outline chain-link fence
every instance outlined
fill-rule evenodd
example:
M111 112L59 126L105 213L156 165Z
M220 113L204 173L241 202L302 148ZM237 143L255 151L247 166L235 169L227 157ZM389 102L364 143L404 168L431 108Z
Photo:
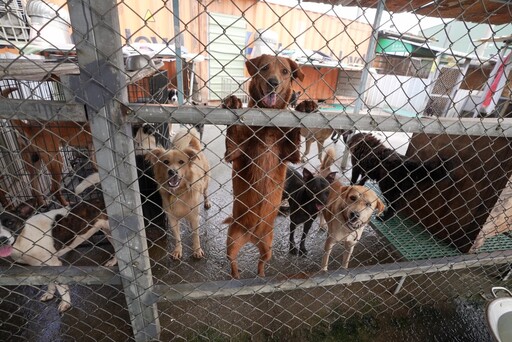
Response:
M485 1L309 1L103 1L19 0L0 2L1 143L0 213L0 339L5 341L110 340L311 340L352 338L377 341L398 340L492 340L483 325L483 304L474 298L494 285L507 284L512 248L510 232L512 163L511 130L511 10L507 2ZM462 328L449 327L442 321L440 332L431 332L433 309L455 300L463 310L456 317L482 314ZM421 325L410 323L413 316Z

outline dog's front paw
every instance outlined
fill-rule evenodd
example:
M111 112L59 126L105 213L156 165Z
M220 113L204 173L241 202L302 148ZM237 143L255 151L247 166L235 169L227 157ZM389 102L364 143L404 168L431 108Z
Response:
M117 259L114 255L114 257L105 263L104 266L109 267L111 267L117 265Z
M234 95L230 95L224 99L222 103L222 107L226 109L241 109L242 107L242 102L238 97Z
M296 106L295 110L299 111L300 112L310 113L315 111L319 108L318 107L317 103L311 100L305 100Z
M63 313L71 308L71 304L66 301L62 300L59 305L58 308L59 313Z
M173 260L178 260L182 258L182 248L183 247L179 246L174 249L174 250L170 255Z
M204 208L208 210L209 209L213 206L212 205L210 201L209 200L205 200L204 203Z
M199 248L194 251L193 256L196 259L201 259L205 257L205 254L203 250L201 249L203 248Z
M54 298L54 294L49 292L45 292L40 298L40 301L44 302L52 300Z

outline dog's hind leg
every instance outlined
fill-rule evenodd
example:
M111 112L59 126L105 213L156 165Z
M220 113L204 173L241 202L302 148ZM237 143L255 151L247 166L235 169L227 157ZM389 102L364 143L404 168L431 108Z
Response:
M310 218L312 219L309 219L304 223L302 236L301 237L300 246L299 255L304 256L308 255L307 254L307 250L305 246L305 242L310 229L314 220L314 218Z
M289 239L289 253L296 255L298 252L295 241L295 232L297 225L292 221L291 220L289 230L290 228Z
M232 222L228 229L227 246L227 256L230 263L231 269L231 276L235 279L239 279L240 277L237 260L237 256L241 248L249 241L248 234L238 223Z
M260 257L258 263L258 276L265 277L265 266L267 262L271 259L272 252L273 230L271 229L266 235L262 237L255 243L260 253Z

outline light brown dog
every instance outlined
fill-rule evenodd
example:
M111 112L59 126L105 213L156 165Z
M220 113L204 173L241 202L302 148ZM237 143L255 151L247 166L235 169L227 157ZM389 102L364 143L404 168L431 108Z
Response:
M342 263L342 268L348 268L350 258L353 252L354 247L361 238L364 229L374 213L382 213L385 207L383 202L379 199L374 191L362 186L343 186L338 180L331 185L331 191L328 203L326 207L323 211L323 215L328 225L328 235L325 244L324 255L322 261L322 270L327 272L329 257L334 245L338 242L343 241L345 248Z
M231 274L233 278L240 278L237 261L237 256L241 248L250 241L259 249L258 276L264 276L265 263L271 258L274 223L281 201L286 171L286 162L296 163L300 161L300 128L257 127L234 125L227 128L225 161L232 162L233 189L234 199L232 216L225 221L229 225L227 241L227 255L231 265ZM303 80L304 76L295 62L289 59L267 55L263 55L245 62L251 78L249 86L250 100L248 106L253 107L275 109L286 109L292 93L292 81ZM241 101L235 96L230 96L223 101L224 108L237 109L241 108ZM314 102L308 101L303 106L311 111L316 110L317 106Z
M301 134L305 139L305 149L304 153L302 157L302 162L305 163L308 161L307 156L309 155L312 143L315 141L317 142L318 155L318 159L322 162L322 155L324 148L325 142L330 136L333 140L333 142L337 142L338 138L342 134L344 130L340 129L322 128L301 128ZM302 111L297 105L296 110Z
M162 198L162 204L168 218L176 245L170 256L174 259L180 259L183 254L179 222L183 218L189 222L192 231L193 257L202 258L205 254L200 245L199 230L199 207L204 196L204 208L209 209L211 205L208 198L209 171L210 167L207 159L202 150L197 131L193 129L183 129L176 134L172 141L173 149L167 150L160 148L154 149L145 156L151 162L156 181L159 186L159 191Z

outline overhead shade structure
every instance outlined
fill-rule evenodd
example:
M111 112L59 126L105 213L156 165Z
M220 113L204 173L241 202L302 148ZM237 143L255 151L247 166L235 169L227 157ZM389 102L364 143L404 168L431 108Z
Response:
M505 0L459 0L455 1L451 0L387 0L385 6L386 11L397 13L408 12L430 17L453 18L462 21L493 24L498 25L512 23L512 2ZM334 5L353 6L371 8L376 8L379 2L378 0L302 0L306 2L326 3Z

